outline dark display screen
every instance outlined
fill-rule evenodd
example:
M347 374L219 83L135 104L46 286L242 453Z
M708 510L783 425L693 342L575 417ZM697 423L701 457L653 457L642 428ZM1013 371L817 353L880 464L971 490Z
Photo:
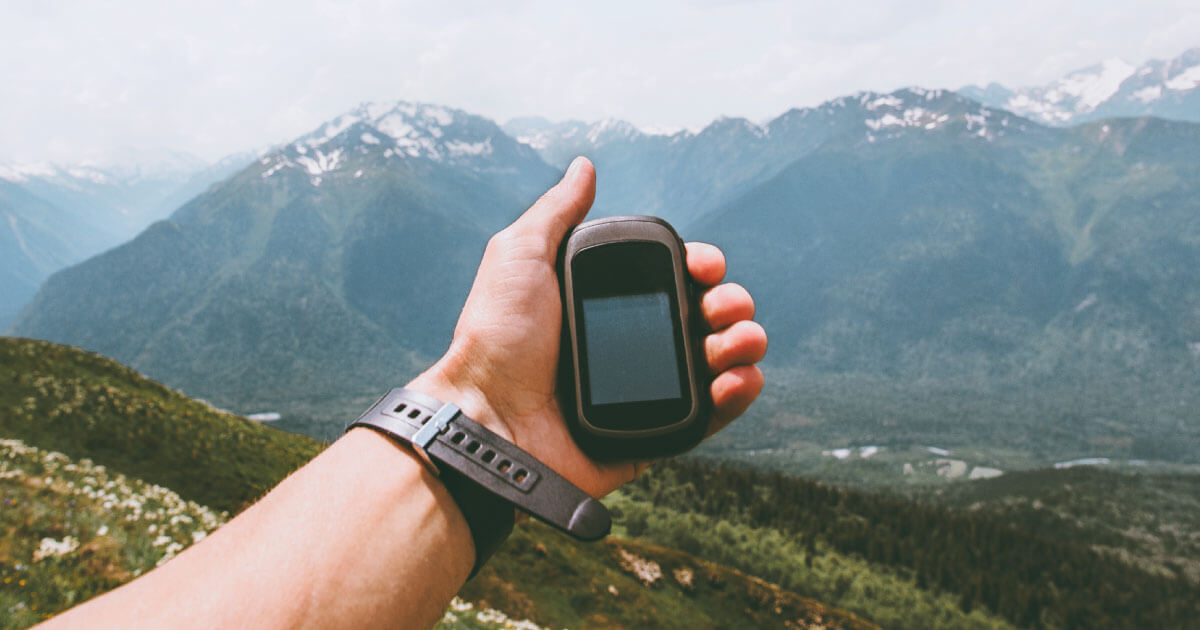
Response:
M572 262L580 371L581 400L585 417L593 426L608 430L631 431L654 429L675 424L687 416L692 404L684 346L674 269L670 250L663 244L651 242L625 242L586 249L576 255Z
M587 353L587 371L592 404L598 405L681 398L682 393L677 364L676 333L674 329L670 299L665 291L583 299L582 305Z

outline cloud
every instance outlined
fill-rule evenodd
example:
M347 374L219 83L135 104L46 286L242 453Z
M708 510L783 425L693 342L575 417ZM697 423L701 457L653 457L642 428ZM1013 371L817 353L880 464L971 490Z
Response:
M641 125L698 127L719 115L739 115L758 120L858 90L889 90L908 85L955 88L970 82L1038 83L1113 55L1135 61L1178 54L1200 30L1200 12L1188 2L1150 0L1134 5L1017 0L1001 3L878 0L866 3L668 1L660 3L610 2L599 5L541 1L514 5L477 1L449 3L309 0L180 4L133 0L102 6L81 0L54 2L27 1L0 4L0 82L12 97L0 102L0 161L51 159L65 161L106 154L121 146L182 149L209 158L294 137L362 101L404 99L443 103L502 120L531 113L555 119L619 117Z

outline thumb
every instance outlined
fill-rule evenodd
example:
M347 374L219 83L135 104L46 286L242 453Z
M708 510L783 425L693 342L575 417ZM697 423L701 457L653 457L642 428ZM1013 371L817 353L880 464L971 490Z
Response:
M582 221L594 201L596 178L594 167L586 157L581 156L575 158L560 181L540 197L512 226L513 231L523 235L536 234L544 236L552 247L556 249L568 230Z

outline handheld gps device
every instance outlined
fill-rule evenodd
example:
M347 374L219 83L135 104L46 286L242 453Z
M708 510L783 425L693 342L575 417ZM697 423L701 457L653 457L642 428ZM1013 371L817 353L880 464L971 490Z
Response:
M584 452L597 459L646 459L680 453L698 444L708 431L710 411L709 396L710 378L700 343L704 332L688 272L683 242L668 222L650 216L618 216L585 222L569 233L560 250L558 267L564 314L559 391L565 417L575 440Z

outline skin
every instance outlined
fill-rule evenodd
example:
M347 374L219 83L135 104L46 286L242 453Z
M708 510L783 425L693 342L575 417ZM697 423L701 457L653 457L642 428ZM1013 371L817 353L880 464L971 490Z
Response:
M455 502L414 453L367 429L354 429L276 487L259 502L168 563L130 583L49 620L43 627L197 627L419 628L433 625L466 579L475 559L471 535ZM596 463L581 452L569 436L555 394L561 311L554 263L557 249L568 230L583 220L595 196L595 171L589 160L577 157L560 182L489 242L447 353L406 387L458 404L470 417L526 450L595 497L601 497L636 477L646 462ZM755 305L744 287L720 283L726 273L724 255L713 245L688 243L688 270L697 282L709 288L701 295L701 310L711 330L703 346L713 375L714 433L745 411L761 390L764 376L755 365L765 354L768 339L762 328L752 320Z

